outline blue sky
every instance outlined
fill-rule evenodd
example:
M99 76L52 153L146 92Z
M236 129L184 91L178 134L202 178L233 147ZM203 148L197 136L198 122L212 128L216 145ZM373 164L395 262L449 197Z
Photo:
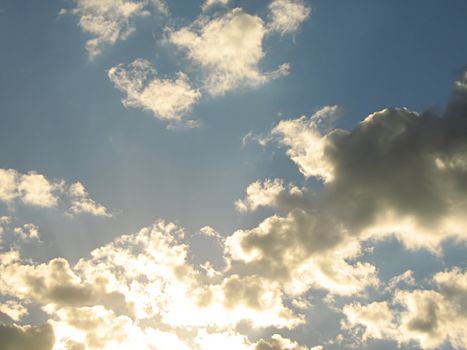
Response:
M281 0L265 1L60 0L45 2L3 0L0 4L0 192L0 251L4 281L0 286L0 339L11 349L28 349L28 332L33 332L45 349L116 349L132 347L132 337L94 341L92 332L107 333L111 324L136 338L143 349L208 349L219 341L238 349L364 349L421 348L463 349L467 345L465 336L447 317L464 323L467 286L464 210L467 132L461 118L465 118L467 46L465 42L467 4L463 1L389 1ZM143 254L156 270L178 271L170 250L179 252L187 277L162 273L163 282L185 293L149 292L143 296L131 289L131 276L116 278L119 257L141 262ZM160 242L162 261L155 259L152 251L134 252L131 247L149 230L151 239ZM101 273L93 257L112 249L106 262L110 276L99 291L91 288ZM101 329L78 326L73 317L107 319ZM137 310L134 302L154 298L160 313ZM186 312L198 313L203 322L195 322L176 306L179 297L186 301ZM39 290L28 278L34 269L46 287ZM125 308L110 303L112 292L125 300ZM191 295L210 294L205 304L192 302ZM75 295L73 303L55 290L62 287ZM116 243L123 234L131 234L124 244ZM185 238L177 237L177 228L184 229ZM59 264L62 274L52 275ZM209 273L206 260L215 268Z

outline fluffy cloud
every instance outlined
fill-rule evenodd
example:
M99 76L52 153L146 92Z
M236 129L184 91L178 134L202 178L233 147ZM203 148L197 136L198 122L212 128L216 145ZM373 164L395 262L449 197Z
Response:
M203 68L205 76L204 81L204 87L211 95L221 95L228 91L244 86L256 86L288 73L288 65L282 65L274 71L265 73L260 70L259 64L264 55L262 44L264 38L267 33L267 29L263 21L260 17L246 13L241 8L236 8L224 15L213 19L200 18L191 25L169 33L168 41L185 50L189 59Z
M273 0L269 6L271 20L269 24L270 30L279 32L282 34L289 33L297 31L299 27L311 14L311 8L302 0Z
M336 129L327 131L320 128L319 118L314 117L282 121L272 130L271 137L287 147L287 153L305 176L324 180L324 188L315 209L321 214L339 218L340 223L350 234L361 238L378 237L394 234L410 248L423 247L438 249L442 241L449 237L466 238L466 223L463 214L467 208L465 203L467 166L467 152L466 92L457 86L450 103L441 116L431 112L417 113L404 109L386 109L372 114L366 118L351 131Z
M66 202L69 206L69 213L73 215L76 214L85 213L97 216L103 216L110 217L111 215L105 207L92 200L83 185L79 182L69 185L63 180L53 180L47 179L44 175L31 171L26 174L22 174L13 169L0 169L0 201L8 204L12 204L16 201L20 201L25 205L48 208L57 207L60 202ZM33 231L29 230L30 235L35 236ZM18 231L19 235L22 232Z
M329 182L333 176L333 165L325 156L326 139L321 135L321 131L329 128L330 123L334 120L340 111L339 107L335 105L333 106L326 106L319 110L310 118L303 116L294 120L285 120L280 122L271 132L271 137L277 138L277 141L288 148L287 154L297 165L302 174L307 177L316 177Z
M436 274L433 279L436 290L396 290L391 301L374 302L367 305L356 303L345 306L343 310L346 319L343 323L343 328L362 335L363 342L370 338L394 340L401 343L417 342L422 349L433 349L448 341L454 349L464 349L467 345L467 338L464 327L467 320L467 272L454 267L454 269Z
M135 30L135 23L138 18L144 17L150 15L150 9L154 8L163 14L168 14L168 8L163 0L73 0L75 5L72 9L66 10L61 10L60 14L70 13L79 17L79 25L82 30L92 35L94 37L86 42L86 49L90 58L94 58L101 53L104 46L109 46L114 44L118 41L127 39Z
M235 332L235 326L245 321L254 328L270 327L291 328L304 322L303 316L296 314L284 304L285 294L277 282L254 275L241 276L227 270L214 276L210 276L188 262L189 248L184 242L184 232L178 226L160 221L134 234L122 236L114 241L91 252L90 258L82 259L73 266L64 258L55 258L46 263L36 264L22 260L19 253L15 250L0 254L0 294L15 298L19 302L6 310L13 316L13 311L26 312L25 304L38 303L49 318L48 324L52 325L56 339L55 350L82 348L91 349L124 349L141 343L149 349L158 349L160 344L158 339L175 344L174 349L207 349L209 345L226 339L236 345L241 339L246 350L254 346L246 337ZM187 334L186 328L194 330Z
M241 212L253 211L260 207L274 207L284 209L288 209L307 206L307 203L311 195L307 189L302 189L290 183L286 188L282 179L273 179L275 180L266 179L264 182L256 181L249 185L246 190L246 197L235 202L236 209Z
M110 79L117 88L127 95L121 102L127 107L138 107L152 112L155 117L170 122L181 122L184 116L189 113L201 96L200 92L191 86L188 78L184 73L178 72L176 79L159 78L155 69L147 60L137 59L127 67L119 65L110 69L108 74ZM186 121L186 125L190 126L194 126L193 121Z
M239 230L226 239L226 249L232 260L232 270L237 269L243 273L260 275L266 278L281 282L286 292L291 295L300 295L312 287L325 289L333 294L342 295L361 294L367 287L379 285L375 267L368 263L350 262L361 254L361 248L358 242L346 237L334 220L310 213L299 208L290 212L286 217L272 216L263 221L259 226L249 230Z
M41 207L52 207L57 205L58 198L54 192L59 191L61 186L61 182L51 182L44 176L35 172L30 172L26 174L21 174L13 169L0 169L0 201L9 203L19 198L24 204Z
M466 239L467 224L465 220L466 202L467 152L466 92L458 83L444 115L435 115L431 112L415 113L405 109L387 109L370 115L352 131L329 128L330 123L340 111L336 106L325 107L310 118L303 117L293 120L281 121L265 139L270 143L273 139L287 148L287 153L306 177L314 177L323 181L323 188L319 193L308 195L308 201L293 199L280 180L257 182L248 187L246 198L237 202L237 208L244 211L253 210L260 206L287 207L278 203L281 198L288 197L288 214L284 216L273 215L251 229L238 230L226 240L226 252L230 255L232 270L247 274L255 274L283 283L284 291L299 295L310 288L324 288L332 294L347 295L362 293L367 287L379 285L374 265L357 261L362 251L362 242L394 235L410 248L426 248L440 252L441 243L451 237ZM387 289L392 290L401 282L412 282L410 273L390 282Z

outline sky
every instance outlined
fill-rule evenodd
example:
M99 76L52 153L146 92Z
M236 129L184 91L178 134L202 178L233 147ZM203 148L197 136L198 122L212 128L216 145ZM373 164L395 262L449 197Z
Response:
M136 348L144 350L225 350L467 349L467 297L467 82L466 1L404 0L72 0L28 1L0 0L0 289L0 350L114 350Z

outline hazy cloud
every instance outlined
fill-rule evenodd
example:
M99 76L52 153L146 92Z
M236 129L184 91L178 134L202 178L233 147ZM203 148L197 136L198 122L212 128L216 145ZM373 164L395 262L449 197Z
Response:
M299 27L311 14L311 8L302 0L273 0L269 6L271 20L268 24L269 29L273 31L277 31L283 34L297 31Z
M73 0L75 6L70 9L62 9L60 13L61 15L69 13L75 15L79 18L79 25L82 30L94 36L86 42L86 50L90 58L94 58L100 54L105 46L110 46L114 44L118 41L125 40L136 30L135 25L136 20L150 15L152 9L156 9L160 13L168 15L168 7L163 0Z
M32 326L6 325L0 324L0 343L4 349L13 350L23 350L27 349L44 350L52 350L54 343L54 335L52 327L48 324L36 327Z

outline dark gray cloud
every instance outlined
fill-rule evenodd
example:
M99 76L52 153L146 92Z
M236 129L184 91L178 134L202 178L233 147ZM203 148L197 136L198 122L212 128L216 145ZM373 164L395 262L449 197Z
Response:
M30 326L4 325L0 325L0 342L2 350L26 350L30 349L39 350L51 350L55 342L53 328L48 324L44 325L35 327Z

